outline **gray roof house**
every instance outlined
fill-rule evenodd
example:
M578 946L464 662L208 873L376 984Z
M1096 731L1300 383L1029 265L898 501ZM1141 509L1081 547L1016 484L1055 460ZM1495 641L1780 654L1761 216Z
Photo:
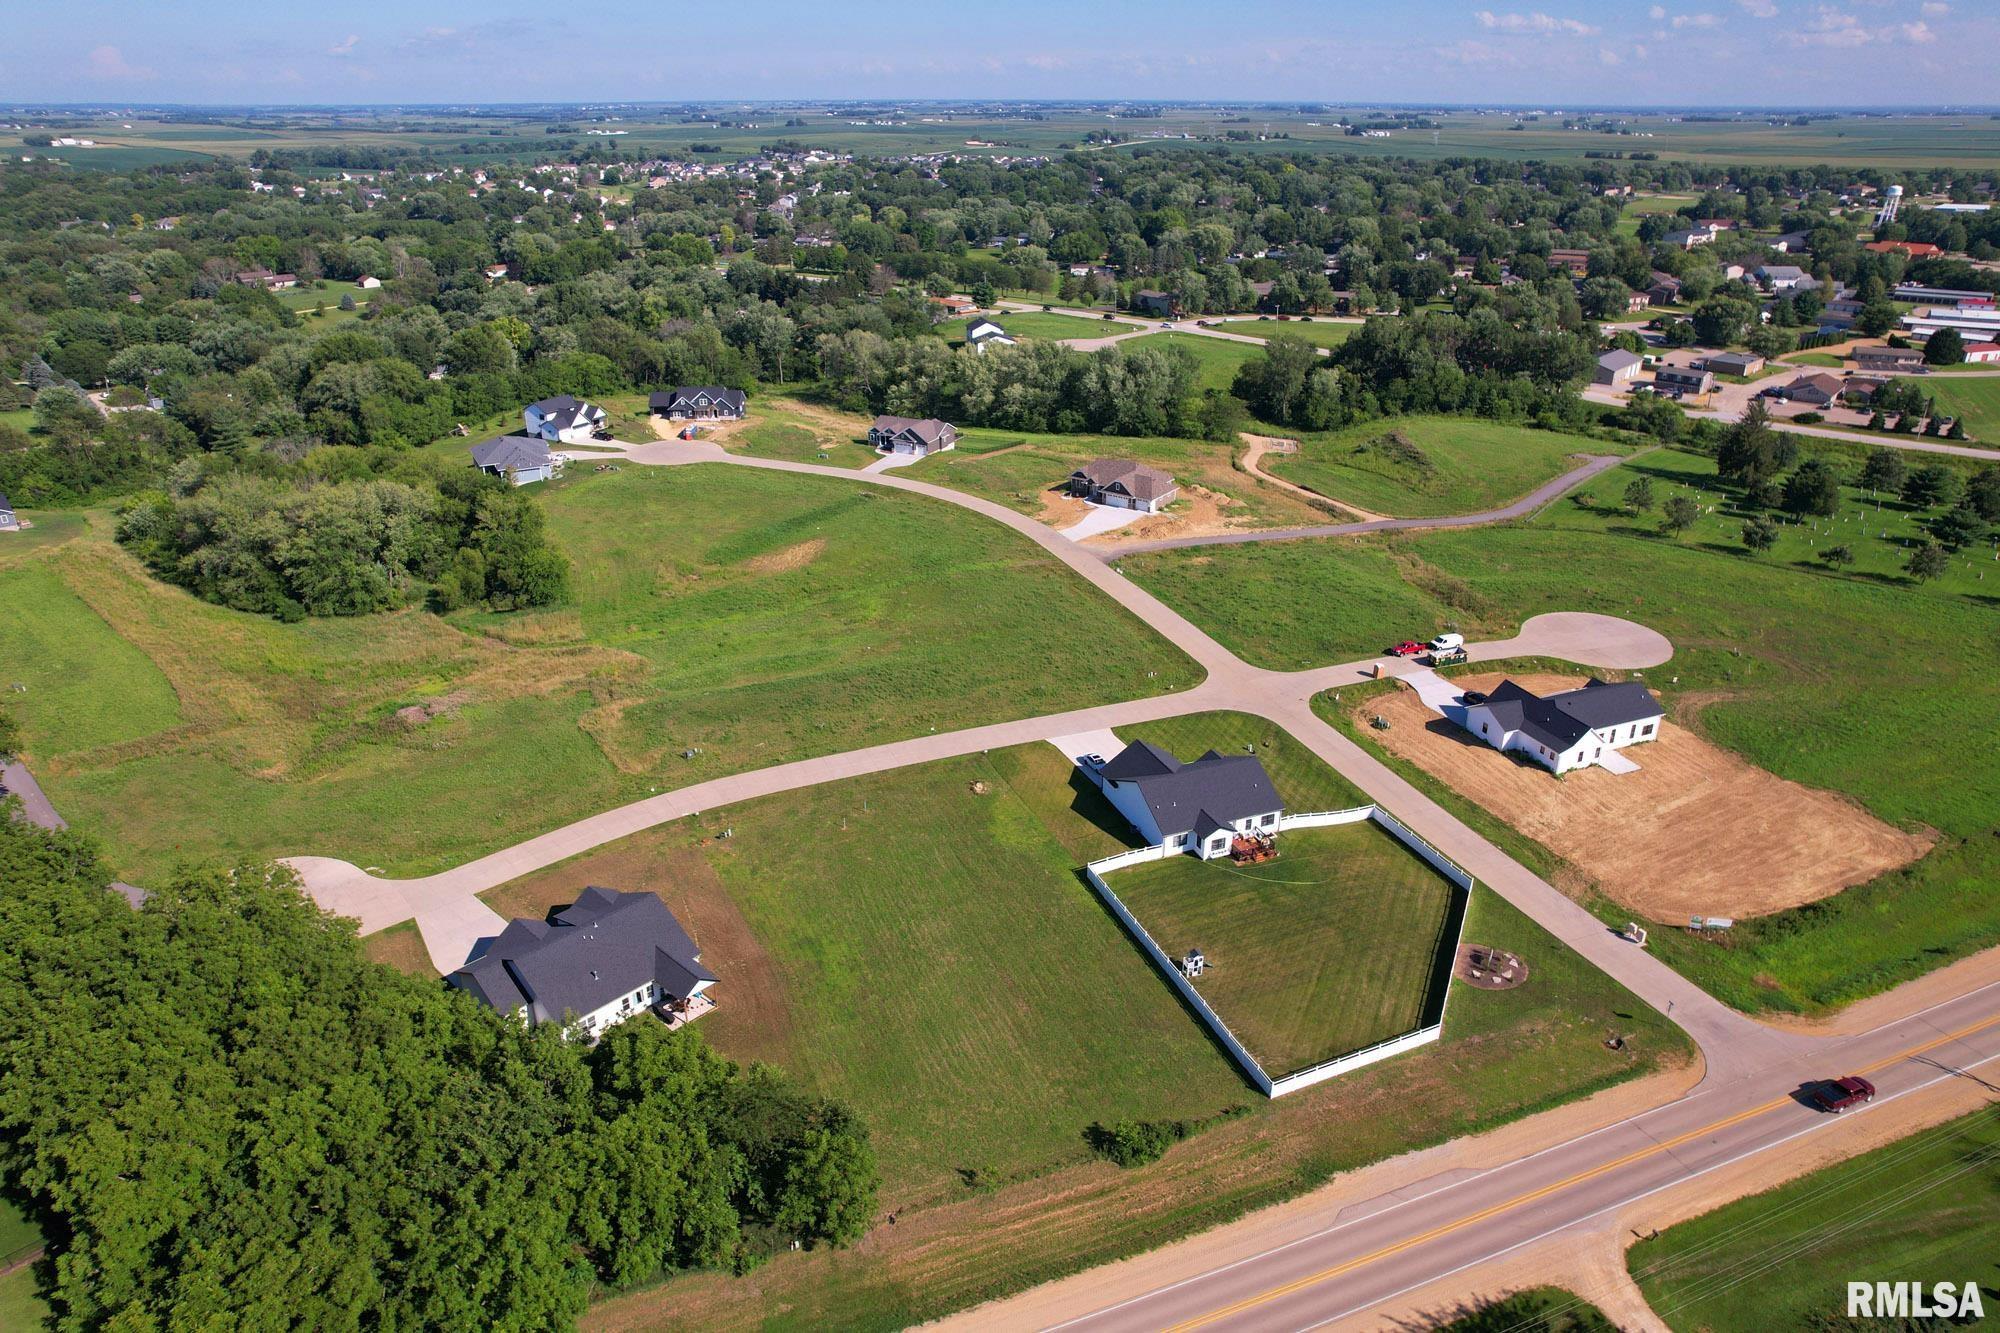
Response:
M13 530L18 528L18 517L9 499L4 493L0 493L0 530Z
M1499 751L1520 753L1558 774L1582 767L1600 765L1614 771L1628 771L1637 766L1617 753L1630 744L1656 739L1663 709L1642 682L1608 683L1592 678L1582 688L1541 697L1510 679L1502 682L1482 702L1463 706L1461 725Z
M673 419L739 419L745 414L747 397L744 390L709 386L683 386L667 390L653 391L649 397L649 408L653 414Z
M1754 276L1775 291L1809 290L1817 287L1818 283L1803 268L1793 265L1763 265L1754 270Z
M1746 377L1755 375L1765 367L1765 359L1753 353L1718 352L1708 355L1703 362L1704 368L1719 375L1724 374Z
M1236 837L1272 837L1278 830L1284 806L1261 762L1253 755L1224 755L1211 749L1196 760L1184 764L1163 748L1136 740L1092 773L1107 797L1149 845L1163 845L1170 851L1186 851L1205 859L1228 855Z
M546 440L519 434L494 437L470 448L473 465L490 474L507 478L517 486L545 480L553 475L554 465Z
M1171 503L1178 496L1178 485L1170 474L1148 465L1125 459L1099 458L1072 472L1069 483L1070 493L1092 503L1153 513Z
M958 432L953 425L938 419L914 419L889 415L876 417L867 435L871 446L885 454L910 454L920 457L936 451L951 449L956 443Z
M652 893L622 892L592 885L550 921L522 917L511 921L482 954L445 978L451 986L465 991L502 1014L517 1016L532 1024L575 1021L584 1036L594 1040L610 1025L654 1008L674 1027L713 1007L706 993L718 978L701 963L699 949L662 900Z
M523 412L526 433L547 440L573 443L588 439L607 419L602 408L567 394L563 394L531 404Z
M1630 383L1643 365L1643 356L1623 349L1614 349L1598 356L1592 382L1599 385L1619 386Z

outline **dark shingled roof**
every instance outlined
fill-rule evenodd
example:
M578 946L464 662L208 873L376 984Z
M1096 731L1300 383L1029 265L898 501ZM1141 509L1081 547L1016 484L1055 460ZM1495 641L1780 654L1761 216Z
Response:
M745 408L746 395L744 390L709 386L681 386L673 389L654 391L649 395L649 408L654 411L669 411L683 403L690 403L699 396L706 395L712 403L740 414Z
M451 974L447 982L471 993L501 1013L512 1014L525 1006L535 1023L591 1013L653 981L671 998L686 998L696 983L718 979L700 963L698 948L656 894L623 892L592 886L550 922L523 918L512 920L482 957Z
M1092 486L1101 490L1119 489L1139 500L1154 501L1177 490L1177 484L1171 475L1159 469L1129 459L1099 458L1077 469L1072 478L1082 478Z
M1210 831L1246 817L1282 810L1283 804L1261 762L1254 755L1224 755L1212 749L1193 762L1181 763L1170 753L1145 741L1134 741L1105 765L1102 771L1108 781L1135 785L1163 835L1202 829Z
M569 430L580 421L594 421L603 419L604 414L602 409L568 394L562 394L531 404L532 408L542 414L544 421L555 426L559 430Z
M1549 696L1538 696L1510 679L1504 681L1489 695L1483 705L1506 730L1519 730L1557 753L1568 749L1591 731L1663 717L1659 703L1641 682L1608 683L1592 678L1583 688Z
M521 470L545 467L551 463L547 443L541 438L518 434L512 434L493 438L472 447L470 451L474 464L480 468L505 469L510 467Z

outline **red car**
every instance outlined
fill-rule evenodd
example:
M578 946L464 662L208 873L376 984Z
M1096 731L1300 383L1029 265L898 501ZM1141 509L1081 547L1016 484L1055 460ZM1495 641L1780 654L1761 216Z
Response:
M1824 1110L1836 1113L1843 1112L1852 1107L1870 1102L1875 1098L1875 1088L1871 1082L1858 1076L1848 1076L1820 1084L1812 1094L1815 1102Z
M1427 644L1410 641L1405 641L1393 647L1388 651L1391 655L1407 658L1421 655L1429 651Z

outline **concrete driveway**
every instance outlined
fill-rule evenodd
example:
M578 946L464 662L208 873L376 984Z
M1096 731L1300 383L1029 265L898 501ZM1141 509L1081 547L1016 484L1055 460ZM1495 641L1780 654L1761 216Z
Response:
M1090 505L1084 517L1077 522L1060 530L1062 535L1076 541L1124 527L1150 515L1142 511L1103 505Z

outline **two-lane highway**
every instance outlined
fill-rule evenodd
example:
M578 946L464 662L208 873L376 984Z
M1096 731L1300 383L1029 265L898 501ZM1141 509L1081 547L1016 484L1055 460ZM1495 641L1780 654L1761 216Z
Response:
M1086 1288L1077 1287L1077 1312L1047 1325L1080 1333L1126 1333L1137 1330L1299 1330L1315 1328L1380 1306L1428 1282L1493 1260L1698 1176L1717 1172L1832 1124L1834 1117L1810 1104L1804 1091L1823 1078L1859 1072L1876 1082L1877 1101L1848 1115L1879 1114L1902 1097L2000 1060L2000 986L1995 984L1861 1035L1825 1042L1812 1053L1729 1082L1707 1081L1695 1092L1669 1105L1387 1205L1348 1205L1323 1218L1318 1229L1257 1254L1180 1278L1130 1299L1093 1309ZM1006 1302L978 1312L982 1324L1008 1325Z

